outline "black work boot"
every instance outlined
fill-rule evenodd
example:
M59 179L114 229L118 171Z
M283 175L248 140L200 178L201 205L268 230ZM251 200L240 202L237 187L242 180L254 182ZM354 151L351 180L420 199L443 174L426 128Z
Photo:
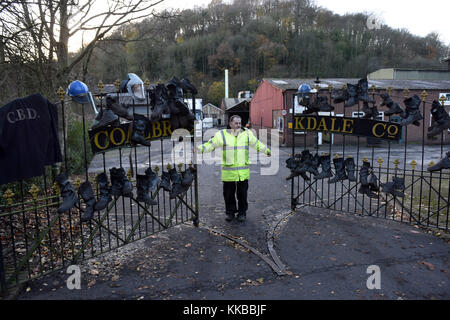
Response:
M189 113L185 114L187 115L182 114L178 115L178 119L180 127L181 128L187 129L188 131L192 131L194 126L195 117L191 111L189 109Z
M386 111L385 110L385 115L390 116L394 114L403 114L404 112L404 110L400 107L398 103L393 101L389 95L388 93L383 93L380 95L383 100L383 101L381 104L381 106L386 106L390 109Z
M157 201L154 200L150 197L149 192L150 180L149 176L136 174L136 178L137 196L136 200L139 202L143 202L149 205L156 205Z
M444 169L449 169L450 167L450 151L448 151L444 157L436 164L427 168L427 170L431 172L438 171Z
M412 123L415 123L424 118L421 114L419 109L421 101L419 97L416 95L413 96L404 100L405 107L406 106L404 118L401 122L401 126L406 126Z
M322 155L321 157L320 155L319 161L322 168L322 170L316 178L319 179L329 178L333 176L331 170L331 162L330 155Z
M98 175L97 176L97 180L99 191L100 196L98 200L95 204L95 210L98 211L105 209L109 202L112 201L111 193L111 189L108 184L108 179L106 173L103 172Z
M352 157L348 157L345 161L345 167L347 172L347 176L350 181L356 181L355 172L355 163L353 158Z
M119 119L117 115L115 115L113 111L106 107L106 108L101 109L103 110L99 113L100 118L99 118L97 123L92 126L91 129L95 129L109 125L115 125L120 124Z
M358 100L365 102L366 102L374 103L375 101L374 100L370 98L368 91L368 82L366 78L365 78L358 80Z
M110 96L106 96L106 102L107 108L112 110L116 116L122 117L129 120L133 120L133 116L129 114L127 108L123 106L119 103L118 104L117 99Z
M195 86L190 82L188 78L183 78L180 82L182 87L184 91L189 92L194 95L198 94L197 93L197 90Z
M149 120L146 116L139 114L134 114L133 127L133 132L131 136L131 141L136 144L140 144L146 146L150 146L151 142L145 139L145 135L146 129L147 129L149 124Z
M156 173L152 171L151 167L149 167L145 172L145 176L146 174L149 178L149 191L152 192L156 190L158 186L161 181L160 177Z
M375 175L372 170L371 176L370 174L369 179L369 184L370 190L375 191L379 191L378 183L378 179L376 175Z
M192 185L192 184L194 180L194 169L190 167L189 167L183 172L182 177L182 183L184 186L188 186Z
M175 197L183 192L182 182L182 178L180 174L180 173L177 172L176 168L173 168L169 170L170 179L172 183L172 189L170 192L170 199L172 199L177 198Z
M59 186L61 197L63 198L63 202L62 203L56 211L60 214L64 212L68 211L75 206L75 205L78 201L79 200L76 192L74 188L69 181L67 176L66 173L60 173L55 179Z
M84 201L86 206L85 210L82 216L81 217L81 222L85 222L88 221L93 218L94 212L94 208L96 201L92 187L88 180L86 181L81 184L79 189L78 192L81 197Z
M151 119L153 121L159 121L161 118L163 113L170 113L170 111L168 105L168 95L166 87L164 84L158 84L155 88L155 105L153 109L152 108Z
M170 176L169 172L163 171L162 172L160 187L162 188L166 191L170 192L172 189L170 182Z
M324 112L329 112L334 110L334 107L329 104L328 102L328 98L325 96L319 96L317 97L318 101L318 105L319 111Z
M311 173L317 176L319 173L314 163L314 158L310 152L309 150L303 150L302 153L302 160L304 168L306 171ZM318 163L315 164L318 165Z
M358 95L358 85L348 84L347 85L347 89L349 96L344 105L344 107L351 107L358 103L359 102Z
M370 197L371 198L377 198L377 196L375 193L374 194L370 188L369 175L370 163L364 161L359 174L361 186L358 191L359 193L364 194Z
M334 158L333 161L335 168L335 176L331 179L328 180L328 183L336 183L336 182L345 180L348 178L346 172L345 167L344 158Z
M289 166L293 166L293 168L291 168L291 174L285 179L288 180L289 180L295 177L306 173L306 169L304 168L304 164L302 161L301 154L296 154L295 156L291 158L291 160L288 159L290 164L289 165ZM309 180L309 177L308 179L305 180Z
M438 101L434 100L432 104L432 107L431 112L433 121L432 125L428 129L428 135L427 133L428 138L430 138L437 135L446 129L450 128L450 117L448 113L446 112L444 108Z
M293 156L289 157L285 162L286 162L286 167L291 170L295 168L297 164L295 159L297 159Z
M225 220L227 221L231 221L233 220L235 216L234 213L226 213L226 215Z
M393 182L388 182L384 184L381 184L382 190L383 192L388 193L394 196L399 197L404 197L404 195L403 191L405 187L404 184L404 178L393 177Z
M350 96L348 93L347 89L340 89L342 90L337 90L332 92L331 98L333 99L333 103L340 103L344 102L350 98Z
M123 168L111 168L110 170L111 182L112 183L111 192L112 195L118 197L122 195L122 196L127 197L131 197L133 196L132 191L132 185L130 181L128 179Z

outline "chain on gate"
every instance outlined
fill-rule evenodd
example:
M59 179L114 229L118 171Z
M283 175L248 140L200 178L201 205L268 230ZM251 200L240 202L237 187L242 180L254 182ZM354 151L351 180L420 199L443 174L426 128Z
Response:
M431 102L427 101L427 94L424 90L420 97L416 95L410 96L408 88L403 91L403 97L393 96L391 87L384 92L377 91L373 85L369 91L366 79L360 79L357 85L348 84L340 90L334 90L330 84L326 95L320 93L320 86L316 85L317 92L313 93L309 90L302 94L301 86L297 97L300 106L304 106L304 112L292 115L292 154L286 161L286 165L292 172L286 179L291 181L291 206L293 210L300 204L362 215L373 216L441 229L448 230L450 199L450 150L445 150L444 136L450 128L450 117L444 104L445 98ZM321 147L316 139L313 143L307 133L314 131L329 135L329 146ZM411 125L420 130L421 134L420 144L408 142L408 129ZM439 163L430 162L426 167L426 155L433 150L440 153ZM381 105L389 109L381 114L377 107L377 96L382 99ZM439 139L439 144L432 146L426 144L425 135L429 139ZM339 103L344 103L342 115L333 115L332 111L336 111ZM428 115L432 116L431 126L427 128L425 121ZM360 140L365 138L372 144L365 148ZM297 135L303 135L303 143L295 143ZM302 151L296 153L298 146L303 146ZM390 121L383 120L384 116L390 116ZM397 99L403 99L403 103L396 102ZM328 103L329 98L335 105ZM340 145L335 141L340 139Z

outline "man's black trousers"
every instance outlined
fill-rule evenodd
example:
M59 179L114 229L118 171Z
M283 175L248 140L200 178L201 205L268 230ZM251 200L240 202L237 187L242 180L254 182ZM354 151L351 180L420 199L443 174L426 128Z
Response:
M223 192L225 203L226 210L226 214L233 214L237 212L241 214L245 214L248 208L247 196L248 188L248 179L243 181L231 182L223 182ZM236 205L236 196L238 203L238 208Z

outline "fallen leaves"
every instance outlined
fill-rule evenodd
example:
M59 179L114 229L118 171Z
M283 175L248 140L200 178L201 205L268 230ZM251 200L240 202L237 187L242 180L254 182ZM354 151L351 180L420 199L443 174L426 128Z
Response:
M424 265L431 271L433 271L435 268L436 267L432 264L428 262L424 261L419 261L419 263Z

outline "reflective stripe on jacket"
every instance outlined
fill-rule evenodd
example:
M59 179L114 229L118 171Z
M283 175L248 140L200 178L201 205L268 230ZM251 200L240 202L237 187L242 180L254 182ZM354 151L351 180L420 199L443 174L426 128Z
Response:
M207 142L198 148L201 153L207 152L211 152L217 148L222 148L222 181L241 181L248 180L250 175L249 168L250 161L249 158L249 147L255 148L257 152L264 152L267 154L271 151L264 144L260 142L250 130L243 128L243 130L236 136L230 133L225 129L218 132Z

